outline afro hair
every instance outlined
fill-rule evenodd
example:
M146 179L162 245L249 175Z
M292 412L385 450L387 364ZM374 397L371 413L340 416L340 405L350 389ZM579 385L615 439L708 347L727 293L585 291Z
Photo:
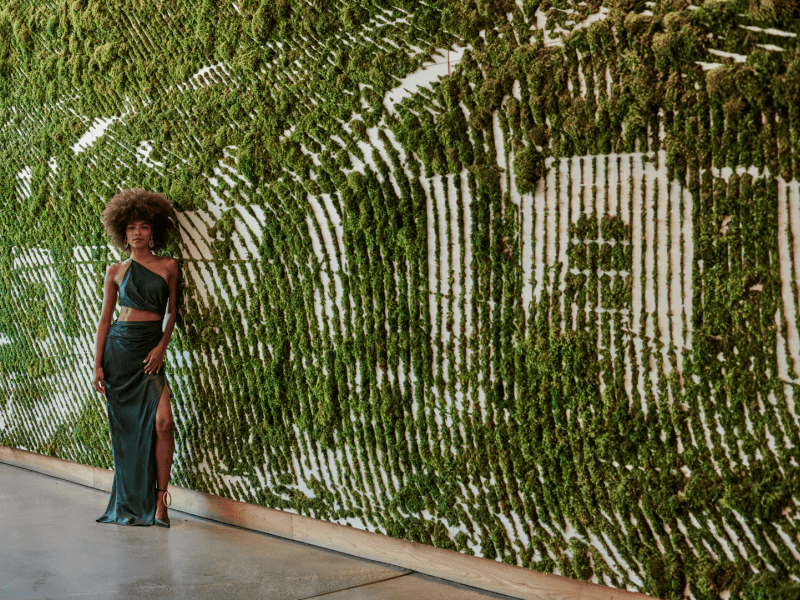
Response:
M151 225L153 237L153 250L160 250L165 244L171 231L175 229L176 215L171 203L163 194L148 191L141 188L123 189L109 200L102 213L101 221L105 227L112 244L124 252L130 252L129 248L125 248L127 224L140 220L146 221Z

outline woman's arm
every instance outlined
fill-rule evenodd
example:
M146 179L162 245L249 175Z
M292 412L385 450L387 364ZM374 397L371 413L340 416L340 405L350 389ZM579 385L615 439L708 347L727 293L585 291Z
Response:
M178 261L172 258L168 264L169 268L167 283L169 287L169 300L167 310L167 322L160 342L147 356L145 360L145 373L151 373L160 372L163 364L163 359L172 333L175 325L177 314L177 288L179 273Z
M115 279L118 265L113 263L108 269L105 276L103 305L97 331L96 342L94 386L95 390L105 395L104 377L102 366L103 353L107 336L110 328L113 314L116 304L118 287Z

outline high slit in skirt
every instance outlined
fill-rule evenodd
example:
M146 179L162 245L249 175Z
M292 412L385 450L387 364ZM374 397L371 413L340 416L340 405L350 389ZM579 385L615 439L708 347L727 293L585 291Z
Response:
M147 374L144 370L144 361L147 355L159 342L162 336L162 321L115 321L110 328L105 344L102 362L114 464L114 478L109 502L105 512L97 521L103 523L116 523L122 525L154 525L156 498L155 442L155 415L161 395L167 383L163 366L160 373Z

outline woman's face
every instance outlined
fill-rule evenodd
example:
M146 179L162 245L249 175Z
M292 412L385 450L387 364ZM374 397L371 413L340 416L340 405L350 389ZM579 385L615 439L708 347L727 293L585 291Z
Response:
M137 220L128 224L126 230L126 238L130 248L147 246L152 236L152 228L148 222L144 220Z

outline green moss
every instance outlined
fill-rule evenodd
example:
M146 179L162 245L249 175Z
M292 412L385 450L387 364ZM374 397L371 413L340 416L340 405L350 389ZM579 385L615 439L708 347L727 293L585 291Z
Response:
M798 563L774 528L796 538L793 515L800 441L785 382L777 380L779 347L788 337L778 260L778 174L789 182L798 170L800 70L794 38L753 30L770 26L798 33L795 2L706 2L695 10L685 1L609 1L608 18L575 28L602 5L556 1L367 4L346 2L332 11L318 2L183 3L167 6L70 2L48 8L12 1L0 13L0 367L6 386L0 396L0 442L102 466L112 463L103 405L85 396L105 268L118 257L108 251L98 219L105 201L119 187L142 186L166 192L180 212L181 239L167 251L180 257L185 302L168 361L179 442L173 481L203 491L332 520L359 519L369 530L568 576L632 588L663 598L683 598L687 585L695 598L794 598ZM689 244L649 222L668 202L693 233L692 313L681 321L690 350L659 329L660 304L633 317L633 298L649 286L647 263L657 247ZM444 63L453 44L470 47L443 78L414 92L389 111L383 99L404 77L429 62ZM663 149L670 184L633 218L644 180L610 183L604 172L630 173L640 160L658 163ZM564 199L581 189L580 214L525 213L506 190ZM564 242L568 258L539 273L524 264L526 249ZM103 136L77 154L70 148L99 118L118 117ZM544 46L537 9L562 47ZM748 56L743 64L707 52L711 48ZM522 293L533 273L534 300L525 307ZM566 241L549 225L569 221ZM768 176L735 175L750 164ZM735 172L726 181L711 174L728 166ZM731 562L719 538L732 547L742 544ZM726 63L704 72L699 62ZM669 262L668 297L676 281Z

